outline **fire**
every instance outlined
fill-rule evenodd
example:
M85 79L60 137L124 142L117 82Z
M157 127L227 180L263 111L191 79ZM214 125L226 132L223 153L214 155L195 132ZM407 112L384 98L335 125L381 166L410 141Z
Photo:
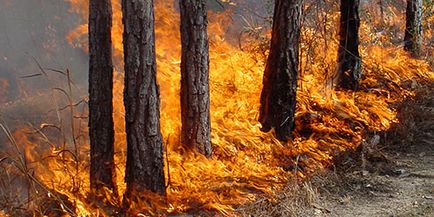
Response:
M161 92L161 119L163 137L165 141L167 192L167 202L159 204L159 198L150 198L155 203L144 202L133 207L133 212L154 215L202 210L213 210L226 215L234 215L237 206L253 201L260 196L272 197L294 175L300 178L330 165L334 156L345 150L357 147L363 140L365 131L378 132L388 130L397 119L397 112L391 105L413 95L412 87L407 87L405 81L415 82L434 79L434 75L425 62L410 58L405 52L395 48L386 48L375 45L364 46L361 51L364 61L365 78L362 83L363 91L353 92L335 91L330 84L333 79L332 73L337 54L337 42L330 41L328 48L323 45L315 48L316 62L308 62L308 53L302 54L304 66L298 95L297 134L293 142L282 144L270 134L262 133L258 121L259 99L265 62L264 55L252 49L242 49L226 40L225 26L230 25L230 12L216 13L210 11L210 64L212 132L212 140L215 150L211 160L180 145L180 107L179 103L180 77L179 67L180 55L179 14L174 7L176 1L156 1L156 24L158 75ZM89 194L88 172L88 145L83 145L70 153L63 153L62 145L54 144L49 148L49 153L37 151L43 141L31 141L25 133L31 129L23 129L15 134L21 144L25 144L25 156L37 170L37 179L52 190L65 195L75 204L75 211L78 216L90 216L105 212L85 197ZM121 196L126 187L123 180L126 148L123 99L122 52L122 28L120 0L113 0L113 13L114 21L112 35L117 74L114 83L114 113L116 137L117 183ZM83 23L72 31L67 38L71 45L87 49L87 24ZM80 13L87 20L87 0L67 0L71 5L71 13ZM303 38L315 37L315 29L307 26L303 29ZM361 29L364 40L370 37L365 33L373 31L365 23ZM113 198L106 202L118 207L120 198ZM86 132L86 123L80 123L81 134ZM338 14L331 14L330 22L335 22ZM308 44L302 44L302 50L308 49ZM44 156L56 156L44 160Z

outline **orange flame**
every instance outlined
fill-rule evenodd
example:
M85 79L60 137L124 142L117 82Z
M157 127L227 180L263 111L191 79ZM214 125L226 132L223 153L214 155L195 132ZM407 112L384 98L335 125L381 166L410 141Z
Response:
M161 115L163 137L167 142L166 152L167 156L166 172L169 186L167 192L167 204L151 203L135 204L133 212L160 215L167 213L181 213L198 209L215 210L225 215L234 215L235 207L253 201L261 195L272 196L279 190L294 173L302 178L306 175L329 165L334 157L340 152L355 147L363 141L364 131L385 131L397 120L397 113L390 105L412 95L412 89L405 86L405 81L432 80L434 76L426 62L410 58L407 54L400 50L372 45L364 47L361 51L364 60L366 77L362 83L363 91L354 92L336 91L327 83L332 79L323 71L330 71L336 60L337 43L330 43L329 47L316 47L316 56L329 66L315 62L305 69L301 79L298 97L297 124L298 134L292 143L282 144L273 137L271 133L262 133L257 119L265 58L257 52L243 50L225 40L229 14L210 12L210 66L212 130L212 140L215 151L212 158L208 159L193 151L184 149L179 140L180 124L179 92L180 88L180 50L179 13L175 10L173 1L156 1L156 23L158 74L162 100ZM57 157L46 161L42 164L38 178L45 184L66 195L75 202L77 215L82 216L95 215L101 211L85 198L89 190L87 169L88 151L88 145L79 152L83 155L79 164L74 163L77 156L69 155L61 161ZM114 111L116 138L117 183L121 193L125 190L124 171L126 146L123 102L122 98L123 86L123 76L120 72L115 75L114 88ZM114 23L112 32L114 52L118 70L122 69L122 26L120 4L120 0L113 0ZM87 24L81 24L66 37L73 46L80 46L86 49ZM67 0L71 5L71 12L83 15L83 20L87 19L88 0ZM24 135L17 135L28 148L26 156L36 162L33 146L37 144L26 139ZM80 189L75 189L70 179L65 179L65 171L70 172L80 183ZM315 30L306 26L303 30L303 37L315 37ZM363 37L370 37L366 34L372 30L365 23L362 27ZM52 148L50 155L59 156L58 148ZM337 21L338 14L334 13L331 20ZM308 54L301 55L305 63ZM307 44L303 44L301 49L306 49Z

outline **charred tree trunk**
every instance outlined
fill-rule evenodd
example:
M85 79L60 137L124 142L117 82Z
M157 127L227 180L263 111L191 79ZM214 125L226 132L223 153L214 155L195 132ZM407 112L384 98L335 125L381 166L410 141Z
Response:
M384 6L385 8L383 0L379 0L380 13L381 19L381 23L384 24Z
M89 130L91 150L90 152L91 160L90 173L91 189L98 191L105 187L116 193L116 186L114 183L115 170L114 155L114 132L112 112L113 112L112 97L113 79L111 28L112 24L112 12L110 0L90 0L89 5L89 53L90 57L89 68Z
M206 156L210 156L212 151L210 135L211 131L210 114L209 72L209 49L207 29L207 20L206 1L202 0L180 0L181 22L182 60L181 61L181 100L182 122L182 140L183 144L190 145Z
M259 121L262 123L262 131L267 132L274 128L278 139L286 142L291 137L291 133L295 127L294 122L294 118L296 107L296 96L298 72L299 60L299 47L302 10L302 0L276 0L275 4L270 54L267 62L263 80L263 88L261 96L261 104Z
M122 3L124 30L124 43L125 78L124 101L126 112L127 154L126 177L127 189L126 194L127 198L139 192L148 191L163 194L165 193L164 165L163 156L163 144L160 129L160 95L156 75L155 33L154 24L154 15L153 0L123 0Z
M422 10L423 0L407 0L406 21L406 26L404 42L404 49L412 53L413 55L418 56L420 53L422 42Z
M359 28L360 24L359 11L360 0L341 0L340 10L341 14L339 36L340 34L340 44L338 54L338 73L339 85L341 88L357 90L359 86L359 81L362 75L361 63L361 58L359 52Z

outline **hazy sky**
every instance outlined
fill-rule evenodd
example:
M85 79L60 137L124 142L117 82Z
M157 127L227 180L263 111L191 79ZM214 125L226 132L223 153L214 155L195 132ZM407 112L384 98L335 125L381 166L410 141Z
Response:
M38 65L34 62L33 57L37 59L44 68L54 68L63 70L67 68L71 71L76 82L85 86L87 82L88 58L86 53L81 48L72 48L65 39L67 34L78 25L84 22L81 16L68 11L70 5L63 0L0 0L0 80L8 80L9 84L7 88L1 86L0 81L0 89L3 93L0 96L0 103L33 94L34 91L43 92L47 87L51 87L43 76L24 79L20 78L23 76L39 73ZM239 25L244 25L244 19L249 20L258 14L265 15L266 9L264 1L252 0L246 0L240 1L234 0L234 2L241 2L238 8L233 15L233 23L237 26L228 29L228 32L238 35L238 32L242 30ZM213 10L221 10L221 7L217 4L215 0L209 0L209 8ZM243 18L239 14L251 14Z
M87 55L80 49L71 48L65 39L66 34L76 26L79 21L79 16L68 12L69 5L62 0L0 0L0 77L9 80L9 97L15 97L19 96L16 89L17 81L23 86L42 88L47 85L43 77L28 79L20 79L21 76L38 73L38 68L32 57L36 58L44 68L70 69L74 75L75 80L80 80L85 79L87 67Z

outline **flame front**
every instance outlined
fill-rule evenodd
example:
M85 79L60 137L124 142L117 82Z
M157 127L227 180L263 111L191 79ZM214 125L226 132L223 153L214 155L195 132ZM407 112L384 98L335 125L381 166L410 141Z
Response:
M404 81L433 80L434 76L427 63L411 58L401 50L373 45L364 46L361 51L364 61L365 78L362 83L365 91L351 92L333 90L329 83L332 79L327 71L332 71L337 55L337 43L333 41L315 48L315 58L323 60L303 68L298 95L297 122L297 135L293 142L283 144L276 140L271 133L261 133L258 120L259 100L265 61L265 55L253 49L242 49L226 40L226 26L230 25L230 10L222 13L209 12L211 106L213 157L208 159L199 154L185 148L180 143L180 51L179 14L174 7L175 1L156 1L156 25L158 76L161 92L161 122L166 154L167 204L149 203L138 204L134 212L151 214L180 213L196 210L214 210L226 215L233 215L237 206L253 201L260 196L272 197L294 175L300 178L330 165L333 157L346 150L354 148L362 142L365 131L377 132L388 130L397 119L397 112L390 106L413 94L412 89L407 87ZM95 215L103 211L93 206L94 202L85 198L89 191L88 174L88 145L80 151L80 164L74 163L77 157L51 158L36 165L38 179L46 185L67 196L76 205L75 212L80 216ZM117 182L121 195L126 186L123 180L126 148L123 98L122 51L122 28L120 0L112 0L114 20L112 33L116 73L114 87L114 111L116 138ZM72 45L87 49L87 24L83 24L70 33L67 39ZM42 156L31 149L37 145L19 131L15 135L26 147L26 157L36 161L34 156ZM67 0L71 5L71 12L79 13L87 20L88 0ZM303 30L303 38L317 38L315 30L306 26ZM363 40L367 40L372 29L364 23L361 30ZM49 155L59 156L60 145L51 148ZM330 22L336 22L339 13L330 14ZM307 64L309 53L304 53L302 62ZM307 49L308 43L303 43L301 49ZM332 31L334 27L328 23L328 28ZM73 188L80 182L79 189ZM116 205L116 198L111 203ZM65 172L73 173L65 176Z

